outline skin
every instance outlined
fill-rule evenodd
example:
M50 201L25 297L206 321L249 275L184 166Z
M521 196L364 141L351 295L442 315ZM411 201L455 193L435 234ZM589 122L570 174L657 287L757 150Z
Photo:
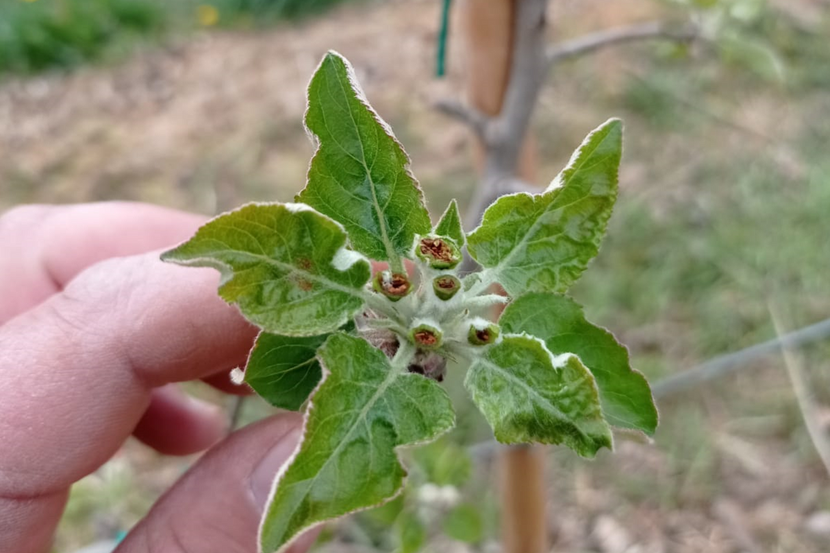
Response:
M297 414L278 415L248 427L225 439L225 418L218 408L189 398L176 388L176 383L199 379L229 391L228 370L244 364L257 332L216 295L219 275L213 270L176 267L159 261L160 252L189 238L205 218L145 204L105 203L68 206L22 206L0 217L0 553L39 553L49 551L71 485L104 464L131 435L164 454L183 455L210 450L170 489L120 545L116 552L231 553L256 551L257 526L275 474L290 456L297 442L301 421ZM304 536L290 549L294 553L306 550L314 536Z

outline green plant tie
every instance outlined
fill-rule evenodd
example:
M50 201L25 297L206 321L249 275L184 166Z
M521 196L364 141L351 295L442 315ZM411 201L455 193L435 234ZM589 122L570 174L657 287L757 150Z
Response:
M443 0L443 5L441 15L441 23L438 38L436 62L436 77L440 78L445 76L446 70L446 55L449 21L449 14L452 0Z

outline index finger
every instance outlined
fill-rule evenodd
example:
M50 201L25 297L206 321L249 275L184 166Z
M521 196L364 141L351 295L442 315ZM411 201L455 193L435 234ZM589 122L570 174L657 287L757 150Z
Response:
M201 216L148 204L128 202L103 202L97 203L58 206L46 205L27 205L14 208L0 217L0 296L0 324L40 303L66 286L77 274L97 262L114 257L134 255L173 245L189 237L206 218Z
M37 474L0 483L0 494L28 495L49 492L68 485L92 471L109 458L132 431L147 406L151 390L172 383L196 379L243 364L257 332L230 306L217 297L218 274L214 270L185 268L162 263L155 253L110 260L97 264L77 277L65 290L0 328L0 373L4 378L0 391L0 426L4 440L4 453L0 460L0 474L24 475L34 470Z
M219 276L214 270L185 268L161 263L155 253L100 262L74 279L65 290L0 328L0 433L3 437L3 453L0 457L0 529L3 540L15 535L21 540L50 531L58 520L68 486L104 463L130 435L147 407L152 389L169 383L195 379L243 364L255 336L255 329L243 320L236 309L224 303L216 294Z

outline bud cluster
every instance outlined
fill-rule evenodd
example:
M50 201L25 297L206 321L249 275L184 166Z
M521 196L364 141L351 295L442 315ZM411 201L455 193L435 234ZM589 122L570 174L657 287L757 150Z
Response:
M478 297L480 288L473 286L459 278L456 270L463 258L461 249L454 240L445 236L429 235L417 237L412 251L416 269L414 282L408 274L386 270L376 273L372 282L373 290L394 303L387 308L379 307L390 320L388 328L394 330L399 340L406 340L415 346L422 356L452 357L456 354L469 356L474 354L473 350L491 345L500 340L500 327L485 317L498 296Z

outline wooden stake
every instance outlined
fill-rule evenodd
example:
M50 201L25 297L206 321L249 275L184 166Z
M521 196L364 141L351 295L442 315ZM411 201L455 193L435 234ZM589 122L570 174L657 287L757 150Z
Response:
M501 530L504 553L547 553L546 494L547 489L545 477L545 459L544 450L537 446L518 446L504 449L500 457L500 467L502 491L502 526Z
M500 113L510 74L510 65L512 53L515 6L515 0L464 0L459 11L463 45L466 53L466 95L468 103L483 113L494 117ZM531 136L525 137L519 168L519 177L526 182L535 182L536 170L538 163L535 139ZM474 151L474 160L479 171L483 168L484 150L482 143L477 142Z
M462 31L467 63L466 93L469 104L488 116L497 116L501 110L510 76L511 62L513 52L516 0L465 0L460 9ZM504 449L500 456L500 476L502 491L502 537L504 553L547 553L545 458L543 449L531 447L513 447ZM535 182L537 161L535 142L532 138L524 138L517 175L526 182ZM482 172L485 156L485 149L479 140L475 150L476 169Z

